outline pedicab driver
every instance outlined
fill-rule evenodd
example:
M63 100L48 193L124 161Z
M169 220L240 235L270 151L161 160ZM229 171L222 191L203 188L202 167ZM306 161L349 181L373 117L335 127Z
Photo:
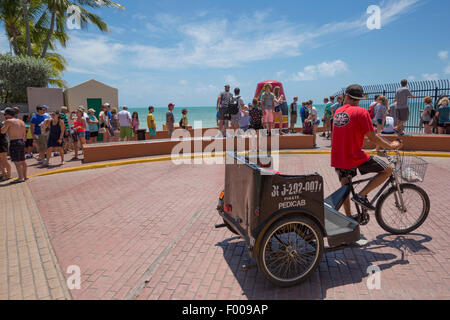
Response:
M372 211L376 208L367 200L367 195L387 180L392 175L392 169L384 161L377 157L371 157L362 150L365 136L378 147L386 149L398 149L402 146L400 142L396 141L389 143L381 139L375 132L371 117L367 110L359 106L360 100L364 99L364 93L363 88L359 85L351 85L346 90L344 105L336 111L334 121L333 130L331 160L331 164L336 170L343 185L347 184L349 175L353 177L357 176L357 169L363 175L371 173L378 173L360 193L355 196L352 200L367 209ZM347 216L351 217L350 197L348 197L343 205Z

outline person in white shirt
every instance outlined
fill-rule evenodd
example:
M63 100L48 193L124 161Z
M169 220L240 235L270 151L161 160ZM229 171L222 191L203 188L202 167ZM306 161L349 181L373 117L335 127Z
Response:
M127 106L124 106L122 111L119 112L118 115L120 130L120 141L127 141L132 139L133 137L132 121L132 117L130 113Z

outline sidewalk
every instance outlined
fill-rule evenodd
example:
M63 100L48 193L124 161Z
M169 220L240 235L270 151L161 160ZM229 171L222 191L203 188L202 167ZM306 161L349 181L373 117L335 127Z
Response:
M426 223L414 233L406 236L394 236L387 234L379 227L373 216L370 224L361 229L371 244L365 249L347 249L325 255L318 271L307 282L292 288L278 288L269 284L255 268L246 272L240 268L250 260L243 242L225 229L213 229L221 220L215 209L218 195L223 188L224 178L224 165L187 165L177 166L170 162L148 163L55 175L31 179L29 184L48 229L57 256L63 270L72 265L80 266L82 274L81 289L71 291L73 299L196 299L252 300L261 299L450 299L449 248L449 218L447 211L450 198L447 187L450 168L447 158L430 159L430 166L426 181L421 185L430 194L432 210ZM328 155L282 156L280 171L287 174L311 173L316 172L324 176L326 195L340 187ZM366 283L368 277L367 267L377 265L382 271L382 290L368 290Z
M0 185L0 300L17 300L28 299L33 300L72 299L68 290L57 259L52 247L44 224L27 183L15 185Z

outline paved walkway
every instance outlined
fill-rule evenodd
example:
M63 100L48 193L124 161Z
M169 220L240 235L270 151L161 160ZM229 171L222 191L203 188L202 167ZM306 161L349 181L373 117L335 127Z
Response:
M20 185L8 186L0 185L0 300L9 299L13 300L24 299L72 299L68 290L57 259L50 242L46 228L27 184L18 184Z
M214 230L214 224L222 222L215 210L218 195L224 184L224 167L219 165L207 166L182 165L176 166L170 162L150 163L70 173L31 179L29 183L62 270L74 265L80 266L82 274L81 290L71 290L74 299L450 299L449 261L450 257L448 208L450 201L449 187L450 167L448 159L431 159L427 179L423 186L431 196L432 210L428 222L413 234L405 236L393 236L386 234L374 220L361 230L371 243L366 249L348 249L326 255L314 276L299 286L287 289L271 286L256 270L244 271L239 267L250 259L243 242L225 229ZM325 178L327 195L338 187L337 177L329 165L329 156L323 155L282 156L281 171L287 174L319 172ZM382 270L381 290L367 290L367 266L376 265ZM27 188L24 186L5 187L9 194L19 193L14 188ZM9 293L9 297L19 296Z

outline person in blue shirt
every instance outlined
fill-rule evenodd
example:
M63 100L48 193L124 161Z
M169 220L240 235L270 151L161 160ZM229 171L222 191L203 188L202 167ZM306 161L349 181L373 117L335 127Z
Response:
M446 124L450 122L450 113L449 100L446 96L445 98L441 99L439 103L439 107L437 111L436 116L438 120L438 133L441 134L445 134L446 132Z
M42 132L41 127L46 119L50 118L45 112L44 108L41 105L36 108L37 113L33 116L30 122L31 131L33 139L36 143L39 154L38 162L43 163L45 160L45 156L47 149L48 136L49 136L47 132Z
M302 128L304 125L304 123L306 119L307 119L309 115L309 111L307 107L305 102L302 102L302 107L300 109L300 114L302 121Z

